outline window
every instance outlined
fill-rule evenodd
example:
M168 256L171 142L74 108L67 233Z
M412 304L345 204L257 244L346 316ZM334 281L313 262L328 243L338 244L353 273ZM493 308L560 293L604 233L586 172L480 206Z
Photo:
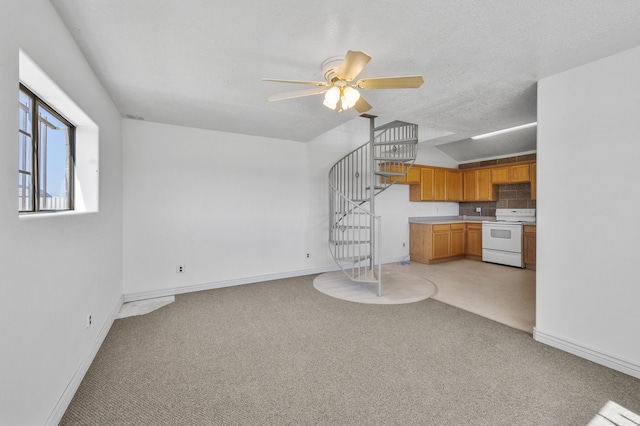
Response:
M36 212L74 210L73 190L75 146L75 127L68 121L25 87L20 84L18 110L18 204L20 212Z

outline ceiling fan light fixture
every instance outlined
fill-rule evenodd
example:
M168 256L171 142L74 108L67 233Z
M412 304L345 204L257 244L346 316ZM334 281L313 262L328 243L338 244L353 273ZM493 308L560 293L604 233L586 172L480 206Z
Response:
M340 99L341 107L340 112L345 110L349 109L348 103L347 99L343 96L341 96L341 101Z
M340 104L340 112L354 107L360 98L360 93L354 87L339 85L341 86L334 86L325 92L323 104L330 109L335 110L339 102Z
M335 110L337 106L337 101L336 103L332 103L329 101L327 101L326 98L323 102L323 105L330 109Z
M388 89L419 88L424 82L423 77L418 75L409 76L369 78L356 81L357 77L372 58L363 52L348 50L345 57L339 56L330 58L323 62L322 67L324 81L288 80L267 78L262 81L285 83L302 84L316 86L312 89L297 90L269 96L268 101L277 101L315 95L324 94L323 105L330 109L341 112L348 109L354 108L360 113L368 111L373 107L360 95L359 89Z
M336 108L337 104L341 97L341 92L340 88L336 87L332 87L332 88L326 91L323 104L327 107L332 110Z
M343 105L343 109L345 109L351 108L356 104L360 97L360 95L359 91L349 86L344 88L343 93L343 98L344 100L345 98L347 107L345 108ZM343 104L344 106L344 101Z

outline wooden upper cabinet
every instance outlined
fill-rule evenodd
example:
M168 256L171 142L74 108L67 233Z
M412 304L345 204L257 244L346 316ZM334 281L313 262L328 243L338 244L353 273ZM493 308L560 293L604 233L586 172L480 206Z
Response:
M504 166L502 167L495 167L491 169L491 175L492 183L495 184L509 183L509 166Z
M422 167L421 170L420 195L420 201L434 201L436 196L435 189L435 169L428 167Z
M406 177L407 182L412 184L410 188L410 201L447 201L460 202L483 201L496 201L498 197L498 185L511 183L532 182L532 200L536 197L535 178L535 162L528 162L508 164L497 166L487 166L479 168L461 170L433 166L415 165L410 170L410 174L415 167L420 172L419 185L414 184L416 178L410 178L408 173Z
M442 169L435 169L434 174L434 180L433 184L434 190L434 201L445 201L447 194L447 175L446 170Z
M475 201L477 196L476 182L477 182L476 172L477 171L473 170L469 171L463 171L463 201Z
M498 196L497 186L494 186L492 182L491 169L487 168L488 169L480 169L465 171L464 174L464 201L496 201Z
M528 162L524 164L508 165L493 167L491 167L491 183L496 184L517 183L530 181L530 166Z
M446 173L446 197L447 201L463 201L463 178L462 171L456 170L447 170Z
M420 168L405 164L384 163L380 165L380 171L383 172L402 173L406 170L407 172L403 177L397 177L393 176L389 177L383 176L381 179L383 183L408 184L420 184Z
M401 183L412 184L419 184L420 182L420 167L415 166L411 166L408 171L406 175L403 178L404 182Z
M410 201L447 201L447 169L427 166L420 166L420 185L412 185L410 189Z
M510 182L515 183L526 182L530 182L530 166L527 162L527 164L521 164L510 166L509 167Z
M493 201L497 199L497 187L494 187L491 181L491 169L483 169L477 171L477 201Z

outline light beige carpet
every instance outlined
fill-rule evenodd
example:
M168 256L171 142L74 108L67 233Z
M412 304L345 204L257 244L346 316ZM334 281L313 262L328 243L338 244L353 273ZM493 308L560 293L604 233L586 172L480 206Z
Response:
M177 295L175 302L146 315L135 316L115 321L61 422L60 426L167 425L478 425L504 426L523 425L586 425L607 401L612 400L632 411L640 412L640 380L532 340L531 335L429 298L421 302L396 305L377 305L347 302L322 294L312 286L313 275Z
M398 304L411 303L426 299L436 293L437 289L433 282L426 278L417 275L389 269L385 265L382 269L382 296L377 296L377 284L355 282L349 279L342 270L323 274L316 277L313 282L314 287L319 291L330 296L340 299L354 302L372 304Z

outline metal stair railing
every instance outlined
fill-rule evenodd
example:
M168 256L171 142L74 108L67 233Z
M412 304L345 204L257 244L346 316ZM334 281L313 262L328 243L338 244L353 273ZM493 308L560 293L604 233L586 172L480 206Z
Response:
M417 125L400 121L394 121L379 127L374 128L374 116L362 115L370 120L370 138L368 142L343 157L332 166L329 172L329 248L335 262L346 275L353 281L377 284L377 295L382 296L381 266L378 258L381 227L381 218L375 214L375 196L404 177L415 160L417 153Z

